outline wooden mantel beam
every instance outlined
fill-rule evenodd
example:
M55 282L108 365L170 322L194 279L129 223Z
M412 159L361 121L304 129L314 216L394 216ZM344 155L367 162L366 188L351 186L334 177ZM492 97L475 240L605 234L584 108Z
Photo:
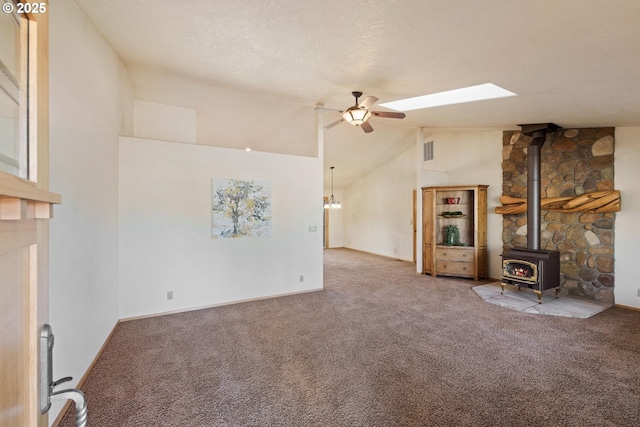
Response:
M543 198L541 201L541 209L550 211L567 213L580 212L596 213L619 212L621 209L621 198L619 190L606 190L587 193L580 196L572 197L563 197ZM516 198L508 196L503 196L499 198L503 206L499 206L495 208L495 213L502 214L515 214L522 213L527 211L527 201L523 198Z

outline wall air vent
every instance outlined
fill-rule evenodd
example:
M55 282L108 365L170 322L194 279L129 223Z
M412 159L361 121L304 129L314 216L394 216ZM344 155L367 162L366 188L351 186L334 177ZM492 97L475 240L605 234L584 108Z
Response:
M423 161L426 161L433 160L434 156L433 155L433 141L423 142Z

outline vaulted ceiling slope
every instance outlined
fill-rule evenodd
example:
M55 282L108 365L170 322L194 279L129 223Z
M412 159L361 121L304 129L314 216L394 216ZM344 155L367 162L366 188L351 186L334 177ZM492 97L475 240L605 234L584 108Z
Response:
M640 2L625 0L537 0L456 0L325 0L317 3L292 0L255 0L239 2L224 0L75 0L80 8L128 67L136 99L196 109L198 113L198 143L301 155L314 155L315 104L342 111L354 103L350 91L359 90L384 102L490 82L519 94L515 97L411 111L404 120L371 119L375 132L365 135L359 129L343 124L325 132L325 165L362 175L415 144L415 126L431 131L485 129L514 129L518 123L553 122L565 127L640 126ZM340 116L334 111L325 111L326 124ZM336 172L336 188L350 184L352 177L341 182Z

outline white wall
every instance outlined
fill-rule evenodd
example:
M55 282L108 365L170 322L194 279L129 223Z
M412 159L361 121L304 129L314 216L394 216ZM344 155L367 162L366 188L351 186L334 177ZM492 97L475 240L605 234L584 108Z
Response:
M339 248L345 246L344 239L344 231L343 208L338 209L328 209L328 226L329 230L328 237L328 248ZM336 201L343 202L344 194L341 189L334 189L333 194ZM324 189L324 197L330 198L332 192L331 188Z
M412 192L415 188L417 172L415 158L416 148L411 148L381 167L366 175L346 189L343 194L344 243L346 247L410 261L413 259L413 197Z
M420 170L420 187L435 186L444 186L449 185L448 173L428 170Z
M136 100L134 102L134 131L133 136L138 138L153 139L178 142L191 143L196 143L196 110Z
M132 129L131 107L133 102L126 71L120 61L71 0L56 0L54 7L47 9L50 16L50 148L51 190L62 195L64 203L55 207L50 229L50 321L55 337L53 377L74 376L73 387L83 375L118 320L118 136ZM61 407L55 403L50 413L50 421L54 420Z
M451 153L450 147L448 147L447 142L442 140L437 141L435 137L442 134L430 134L423 136L423 140L419 141L418 159L422 160L422 169L433 172L447 173L449 168L449 157ZM424 143L433 142L433 156L432 160L424 161L423 155L424 155L423 149ZM440 185L438 184L434 184L431 186ZM452 136L457 134L448 134Z
M255 298L320 289L322 284L322 163L316 158L289 156L205 146L131 138L120 138L120 317L125 318L201 307ZM211 239L212 178L230 178L271 182L273 202L272 237ZM167 302L166 291L174 291L174 300ZM309 226L317 228L315 232L309 232Z
M621 211L616 213L615 230L615 286L614 291L615 303L626 306L640 308L640 299L638 292L640 285L638 278L637 258L638 250L637 245L640 240L640 189L638 185L639 176L638 167L640 163L640 127L615 128L615 188L621 191Z
M241 91L219 86L159 70L152 70L147 67L132 66L128 68L135 91L136 99L153 103L190 108L196 111L196 135L198 144L229 148L250 147L255 151L292 154L302 156L316 157L318 148L316 120L317 112L309 106L264 93L257 93L253 91ZM169 140L164 136L156 139Z
M495 207L499 205L499 198L502 194L502 140L503 132L499 131L485 132L453 133L442 133L430 135L427 140L434 140L434 160L424 163L424 167L436 171L441 170L440 162L448 164L447 173L448 181L446 185L470 185L481 184L488 185L487 224L488 270L489 277L496 278L501 277L502 229L502 216L494 212ZM444 184L425 184L423 185L442 185Z

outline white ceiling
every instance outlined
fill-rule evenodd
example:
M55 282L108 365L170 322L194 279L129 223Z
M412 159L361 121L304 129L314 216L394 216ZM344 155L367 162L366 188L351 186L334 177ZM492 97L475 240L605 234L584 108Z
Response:
M228 0L74 0L128 68L136 99L194 108L199 112L198 135L218 135L200 143L300 155L314 155L316 103L342 110L354 104L350 91L359 90L384 102L490 82L520 95L516 97L411 111L404 120L371 118L375 132L367 134L345 123L325 131L325 167L335 166L335 188L343 187L415 144L415 128L426 127L427 132L516 129L520 123L553 122L564 127L640 126L640 1L630 0L349 0L325 0L318 2L291 0L257 0L233 2ZM217 120L237 124L238 132L220 131ZM338 112L325 111L325 124L339 118ZM240 108L246 108L247 114L238 119Z

